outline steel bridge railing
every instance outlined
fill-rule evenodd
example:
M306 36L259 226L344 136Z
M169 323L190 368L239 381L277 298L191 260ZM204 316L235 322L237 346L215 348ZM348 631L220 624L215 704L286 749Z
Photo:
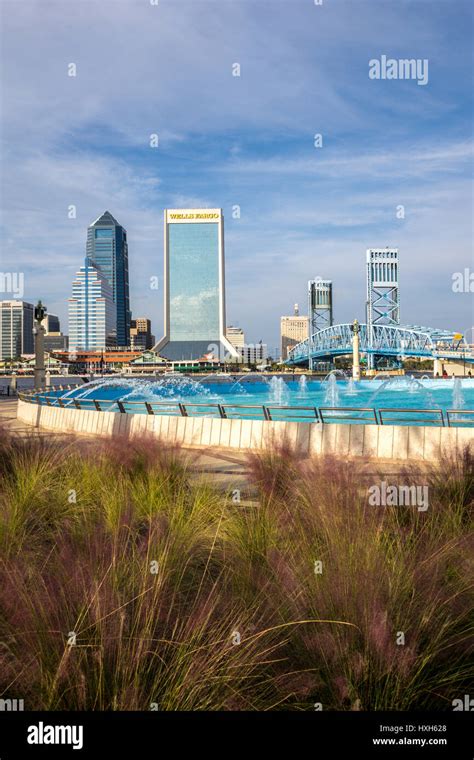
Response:
M35 391L20 391L17 397L26 402L65 409L92 410L100 412L118 411L123 414L141 412L150 415L162 415L182 417L202 417L228 419L252 419L268 421L295 421L325 424L348 422L352 424L399 425L417 424L454 427L465 426L474 426L474 410L459 409L455 410L401 408L337 407L292 406L239 404L165 401L149 401L72 398L58 398L50 388Z

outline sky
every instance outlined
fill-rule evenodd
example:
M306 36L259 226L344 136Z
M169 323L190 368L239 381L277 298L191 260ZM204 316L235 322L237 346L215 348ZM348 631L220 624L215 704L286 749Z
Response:
M307 280L318 276L333 280L335 321L365 320L365 250L370 247L399 247L401 322L468 332L474 324L473 292L453 292L453 274L473 270L473 4L468 0L321 0L230 0L0 0L1 216L0 272L23 273L25 301L43 300L67 333L67 304L74 275L84 260L87 226L107 209L128 231L132 316L149 316L157 339L163 332L163 208L222 207L225 219L227 323L243 327L248 342L266 341L271 351L279 344L279 316L292 313L294 302L306 313ZM428 79L371 79L369 61L382 58L427 60ZM151 135L158 135L158 147L151 146Z

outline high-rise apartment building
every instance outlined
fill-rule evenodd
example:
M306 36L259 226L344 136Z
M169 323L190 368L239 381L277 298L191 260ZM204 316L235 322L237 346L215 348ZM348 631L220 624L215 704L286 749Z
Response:
M0 302L0 360L19 358L21 355L34 353L34 339L33 335L34 307L32 304L19 300L5 300Z
M170 360L198 359L212 352L216 358L237 357L237 352L225 335L224 219L221 209L166 209L164 213L164 322L165 334L154 349Z
M282 316L280 326L280 337L281 361L288 359L288 351L296 345L308 337L308 318L305 316L300 316L297 303L295 303L294 316Z
M109 283L116 308L117 346L128 346L130 342L130 327L131 319L129 287L128 251L127 232L109 212L106 211L88 227L86 254L90 261L99 268Z
M98 268L86 257L85 263L76 274L72 289L72 296L69 300L69 350L73 352L79 350L92 350L105 348L116 344L116 306L113 299L112 290L107 279L99 268Z

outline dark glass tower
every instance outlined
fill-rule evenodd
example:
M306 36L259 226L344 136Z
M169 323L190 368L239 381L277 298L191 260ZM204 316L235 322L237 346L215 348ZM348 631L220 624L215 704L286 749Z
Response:
M107 210L88 227L87 242L87 256L101 271L108 281L112 289L113 299L116 306L116 312L117 346L130 346L130 328L131 318L129 288L128 253L127 232Z

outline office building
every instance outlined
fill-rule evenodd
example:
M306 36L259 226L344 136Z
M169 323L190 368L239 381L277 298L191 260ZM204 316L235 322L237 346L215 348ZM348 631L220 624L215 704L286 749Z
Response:
M0 302L0 360L19 358L22 355L30 355L34 353L34 339L33 335L34 307L32 304L19 300L5 300Z
M91 262L100 269L110 285L116 309L117 345L127 347L130 342L130 327L131 319L129 289L128 251L127 232L107 210L88 227L86 255Z
M226 331L226 336L229 341L237 350L245 345L245 335L243 330L239 327L231 326L227 326Z
M43 319L41 323L45 330L45 335L52 333L60 333L60 324L59 317L56 315L48 313Z
M67 351L69 343L67 335L64 335L60 332L50 332L45 335L44 340L44 350L49 353L55 351Z
M298 304L295 304L294 312L293 316L282 316L280 323L280 341L281 361L285 361L288 357L288 351L296 345L304 340L308 337L308 318L304 316L300 316L299 311Z
M144 350L148 350L152 348L155 342L154 337L151 333L151 321L146 318L136 318L131 321L130 336L130 345L132 350L137 349Z
M69 300L69 350L73 352L79 350L97 350L116 344L116 309L111 288L107 279L102 272L86 257L84 266L77 272L72 289L72 296Z
M164 322L165 334L154 349L164 357L174 361L200 358L211 353L219 359L237 358L237 351L225 336L225 290L224 221L221 209L165 209L164 214Z

